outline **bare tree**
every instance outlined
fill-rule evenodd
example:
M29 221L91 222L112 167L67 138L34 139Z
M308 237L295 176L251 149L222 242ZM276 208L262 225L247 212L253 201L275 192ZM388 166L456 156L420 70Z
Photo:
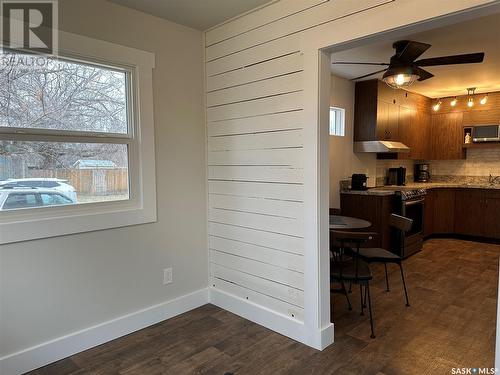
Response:
M121 133L127 133L127 78L124 72L91 65L61 60L51 60L44 68L29 69L10 66L0 66L0 127L6 127ZM4 142L0 143L0 154L30 154L32 158L39 160L39 167L44 169L66 167L80 158L92 158L97 156L108 155L111 159L121 149L112 145L88 144L84 145L50 142ZM123 160L117 161L122 164Z

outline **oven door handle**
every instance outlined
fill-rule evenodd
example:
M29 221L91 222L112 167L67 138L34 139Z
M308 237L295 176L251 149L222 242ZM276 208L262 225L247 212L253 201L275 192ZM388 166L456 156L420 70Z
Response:
M405 201L404 204L406 206L410 206L418 204L423 203L425 202L425 198L422 199L410 201Z

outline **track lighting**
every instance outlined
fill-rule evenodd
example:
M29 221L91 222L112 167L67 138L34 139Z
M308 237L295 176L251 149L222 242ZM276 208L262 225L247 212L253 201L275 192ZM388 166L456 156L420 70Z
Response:
M488 94L487 94L480 100L480 104L483 105L485 105L487 102L488 98Z
M476 88L474 87L472 88L467 88L468 96L467 106L470 108L474 106L474 100L473 96L475 93Z

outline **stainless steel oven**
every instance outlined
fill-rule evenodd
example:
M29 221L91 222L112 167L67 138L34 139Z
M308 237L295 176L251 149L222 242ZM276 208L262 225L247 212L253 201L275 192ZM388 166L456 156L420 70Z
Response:
M424 214L426 190L421 189L417 189L415 190L401 191L396 193L397 201L397 206L401 215L413 220L412 228L406 233L401 233L393 232L391 237L395 246L393 248L398 249L402 249L399 254L403 259L421 250L423 245Z

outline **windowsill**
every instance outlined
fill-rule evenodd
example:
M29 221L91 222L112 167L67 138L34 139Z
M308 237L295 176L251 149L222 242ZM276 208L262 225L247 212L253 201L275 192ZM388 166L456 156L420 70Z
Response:
M3 212L0 222L0 244L4 244L51 237L129 226L157 222L156 207L147 207L134 205L130 200L110 203L91 203L73 206L42 208L30 210ZM37 213L35 218L32 211Z

